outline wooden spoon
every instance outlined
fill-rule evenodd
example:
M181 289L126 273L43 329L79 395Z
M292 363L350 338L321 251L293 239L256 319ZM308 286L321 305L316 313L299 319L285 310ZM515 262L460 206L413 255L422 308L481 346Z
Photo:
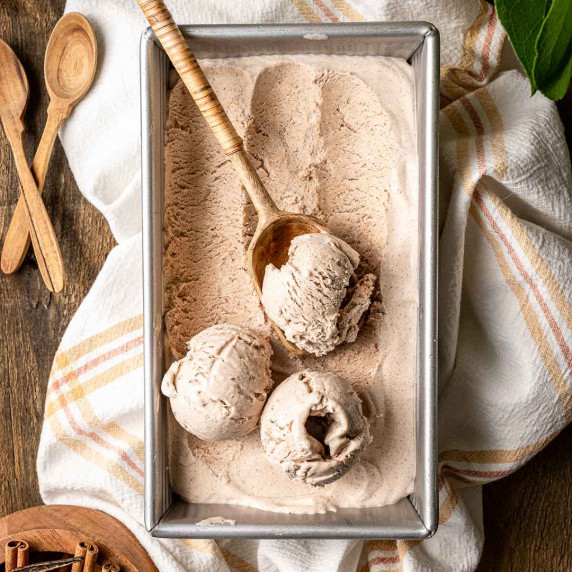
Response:
M288 249L293 238L299 235L320 232L327 232L325 225L314 217L279 210L262 183L246 154L242 140L234 128L212 88L201 69L182 34L162 0L137 0L148 21L205 119L225 152L234 166L258 214L258 224L246 256L246 266L260 299L262 294L262 284L266 266L272 262L278 268L288 260ZM283 345L291 352L301 356L305 352L286 339L282 331L276 324L272 323Z
M44 67L46 85L50 100L47 112L47 121L32 164L32 170L40 192L42 191L50 158L59 128L72 109L84 96L93 82L97 64L97 45L95 35L87 19L79 13L68 13L59 20L51 34L46 51ZM22 264L30 243L30 237L24 203L21 196L18 202L4 242L0 264L2 271L6 273L15 272Z
M22 135L24 128L22 120L28 97L28 84L24 69L17 57L8 45L0 39L0 119L11 146L21 186L21 196L24 206L24 212L40 271L48 289L54 292L60 291L64 284L64 273L63 262L57 238L27 161L23 145Z

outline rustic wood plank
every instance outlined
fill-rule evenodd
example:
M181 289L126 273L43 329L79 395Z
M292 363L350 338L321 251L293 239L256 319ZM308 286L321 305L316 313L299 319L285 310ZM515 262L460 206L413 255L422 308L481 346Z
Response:
M51 296L45 288L33 259L30 255L16 276L0 277L0 516L40 503L35 466L35 459L42 421L46 384L53 357L66 326L89 289L114 241L102 216L81 197L58 141L46 182L46 203L60 241L69 281L61 294ZM531 462L513 475L484 488L484 516L487 540L480 571L572 570L572 493L570 486L572 475L572 428L569 428ZM12 0L0 3L0 37L9 43L20 58L27 71L31 93L26 120L27 129L26 150L30 160L38 143L46 117L47 97L43 83L43 57L49 34L63 11L65 1ZM4 235L17 198L17 178L7 143L2 135L0 139L0 231ZM559 108L567 129L568 142L572 129L572 97L570 93Z
M0 275L0 380L0 484L0 516L41 503L37 482L35 460L42 422L46 385L53 358L66 326L89 289L114 242L105 220L79 193L61 146L58 140L52 157L45 187L45 201L59 239L69 280L61 294L51 295L43 284L33 255L29 255L20 272L10 276ZM45 121L48 100L43 79L43 58L49 35L63 11L65 1L36 2L29 0L0 1L0 35L16 52L26 70L30 86L30 96L26 116L26 152L30 161L38 144ZM16 203L18 193L17 176L5 135L0 134L0 232L4 235Z

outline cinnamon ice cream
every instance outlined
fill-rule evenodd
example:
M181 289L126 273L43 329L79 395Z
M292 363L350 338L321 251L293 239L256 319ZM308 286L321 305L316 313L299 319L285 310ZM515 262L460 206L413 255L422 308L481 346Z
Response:
M363 414L361 401L347 380L333 373L303 371L292 375L282 382L270 397L261 417L261 439L268 461L282 469L290 478L314 485L326 485L342 477L355 464L363 450L370 442L369 422Z
M289 260L278 269L272 263L266 267L262 288L262 303L269 317L283 332L287 340L309 353L320 356L330 352L341 343L355 341L359 321L369 305L369 298L366 304L349 303L353 312L345 312L342 306L352 276L359 263L359 254L343 241L327 233L314 233L297 236L293 239L289 248ZM367 281L373 286L376 277L372 276Z
M404 60L380 57L296 55L292 56L261 56L200 61L241 137L266 188L281 209L313 215L323 221L332 233L359 253L360 261L354 272L360 284L351 283L343 315L338 316L338 334L349 340L371 297L372 303L353 343L343 343L326 355L296 357L286 351L275 336L242 263L258 219L234 171L181 82L174 84L169 97L165 155L164 240L164 313L167 365L187 355L186 341L212 324L235 322L270 340L273 349L271 364L275 384L300 371L332 372L348 381L362 400L372 439L350 471L336 481L319 487L291 478L267 462L258 428L241 438L208 443L188 433L169 415L170 473L174 491L191 502L231 504L287 513L318 513L345 507L375 507L395 502L412 491L415 468L415 371L418 296L417 291L417 169L413 72Z
M243 437L252 431L258 423L262 409L272 385L270 373L270 360L271 350L267 341L248 329L231 324L220 324L209 327L193 337L188 344L188 352L185 357L173 363L165 375L161 387L163 394L170 398L171 408L176 419L185 430L206 441L218 441Z

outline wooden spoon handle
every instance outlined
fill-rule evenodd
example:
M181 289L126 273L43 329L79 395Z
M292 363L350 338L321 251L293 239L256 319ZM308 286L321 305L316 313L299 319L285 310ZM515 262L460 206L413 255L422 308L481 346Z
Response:
M216 95L209 83L182 34L162 0L137 0L148 21L187 88L226 154L230 155L242 148L242 140L234 128Z
M28 219L24 198L20 196L5 238L0 263L2 271L7 274L17 271L23 262L30 244L30 239ZM32 169L39 192L43 189L48 166L59 127L67 115L67 110L50 104L48 108L47 121L32 164Z
M263 227L278 216L279 210L263 184L248 157L243 147L242 149L229 156L229 158L240 178L258 214L258 226Z
M259 224L264 224L274 218L279 211L261 181L246 154L240 137L237 133L182 34L162 0L137 0L143 12L174 66L223 149L233 164L259 215Z
M56 235L26 159L22 139L23 126L6 122L4 127L12 149L21 185L21 189L28 221L27 223L39 268L45 283L50 291L59 292L64 286L64 270L62 257Z

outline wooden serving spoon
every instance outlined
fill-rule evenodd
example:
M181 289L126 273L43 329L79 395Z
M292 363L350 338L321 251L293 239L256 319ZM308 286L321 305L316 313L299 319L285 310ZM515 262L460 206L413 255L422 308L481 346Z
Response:
M64 271L63 262L58 242L51 222L31 171L24 150L22 136L24 128L22 120L28 97L28 84L25 72L18 58L7 44L0 39L0 118L7 138L11 146L21 186L21 198L24 205L23 209L40 271L48 289L54 292L60 291L64 284Z
M47 112L47 121L32 164L32 169L39 191L42 191L48 167L58 130L73 108L86 94L94 79L97 63L97 45L95 35L87 19L79 13L68 13L59 20L51 34L47 47L44 64L45 81L50 100ZM0 264L2 271L8 274L16 271L22 264L30 243L30 237L24 202L20 196L5 238Z
M218 141L234 166L258 214L258 224L246 256L246 266L260 299L262 295L262 284L266 266L271 263L278 268L288 260L288 249L293 238L299 235L327 231L324 224L312 216L287 212L279 210L262 183L246 154L242 140L234 128L212 88L201 69L182 34L162 0L137 0L142 10L163 47ZM302 356L305 352L286 339L283 332L276 324L272 324L283 345L290 351Z

